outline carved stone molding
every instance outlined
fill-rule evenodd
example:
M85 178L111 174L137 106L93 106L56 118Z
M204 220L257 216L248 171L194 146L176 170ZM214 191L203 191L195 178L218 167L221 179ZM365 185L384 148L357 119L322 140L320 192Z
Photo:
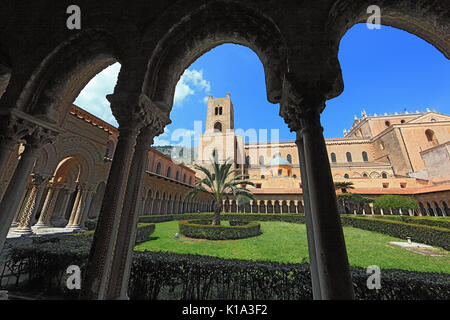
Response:
M280 115L288 126L292 132L299 132L300 130L317 129L322 129L320 122L320 114L323 110L325 106L325 97L322 95L315 92L301 92L294 87L289 80L285 79L283 83L283 90L282 99L280 105Z
M0 143L3 144L5 143L13 145L17 143L26 136L31 134L36 128L36 125L29 122L29 121L20 118L14 115L10 114L10 115L3 116L0 120Z

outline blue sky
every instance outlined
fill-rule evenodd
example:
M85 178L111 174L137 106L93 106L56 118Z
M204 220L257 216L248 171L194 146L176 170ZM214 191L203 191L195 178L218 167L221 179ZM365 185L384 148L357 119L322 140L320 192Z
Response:
M389 113L430 109L443 113L450 114L450 62L434 47L420 38L398 29L382 26L380 30L369 30L365 24L358 24L348 31L341 41L339 55L345 87L341 95L327 102L327 106L322 115L325 138L343 137L343 129L350 129L355 115L360 116L363 109L369 114ZM172 134L179 128L185 129L188 134L193 134L194 121L203 121L203 126L206 118L206 99L210 93L215 97L224 97L229 91L234 105L235 117L235 128L250 129L279 129L279 140L291 140L295 138L279 115L279 105L270 104L267 100L263 66L255 53L246 47L226 43L206 53L193 63L186 71L177 86L173 108L171 114L172 124L166 128L166 132L155 140L155 144L160 145L171 144L176 145L180 142L171 140ZM105 96L113 91L121 65L115 64L96 76L81 93L74 103L117 127Z

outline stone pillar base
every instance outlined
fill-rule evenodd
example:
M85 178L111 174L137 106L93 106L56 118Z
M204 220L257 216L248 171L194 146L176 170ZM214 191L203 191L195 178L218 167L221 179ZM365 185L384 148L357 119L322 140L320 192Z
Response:
M0 300L8 300L8 291L1 290L0 293Z
M19 234L23 236L32 235L33 233L32 229L29 227L27 228L16 228L14 231L14 233Z
M58 219L53 219L50 221L50 225L53 227L65 227L67 225L68 221L67 219L61 218L56 218Z
M74 225L70 226L66 226L65 229L66 230L70 232L76 232L87 231L87 228L83 227L79 225Z
M33 226L36 229L40 229L51 228L52 226L48 223L39 223L39 222Z

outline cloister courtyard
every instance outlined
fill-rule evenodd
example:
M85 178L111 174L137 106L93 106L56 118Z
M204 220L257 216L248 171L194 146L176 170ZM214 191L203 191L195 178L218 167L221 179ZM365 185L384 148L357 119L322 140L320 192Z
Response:
M366 0L276 1L237 0L149 1L65 1L42 0L31 3L3 0L0 19L0 300L281 300L447 300L450 296L450 41L450 4L446 1L381 0L371 5Z

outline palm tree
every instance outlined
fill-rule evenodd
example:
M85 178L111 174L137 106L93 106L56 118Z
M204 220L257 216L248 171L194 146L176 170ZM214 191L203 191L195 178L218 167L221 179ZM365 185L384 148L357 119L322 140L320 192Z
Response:
M194 199L200 191L206 192L212 197L214 204L214 214L213 225L220 225L220 214L222 211L223 200L225 200L232 196L236 198L238 205L245 204L252 200L256 200L253 194L249 190L245 188L248 185L254 185L251 181L245 180L248 176L240 174L236 174L241 171L237 169L232 170L233 161L227 159L224 164L219 164L218 161L212 161L213 165L213 173L207 168L199 165L195 165L196 169L204 173L205 178L196 182L193 189L186 194L184 198L187 199Z
M341 194L337 195L338 205L339 203L338 210L342 213L347 213L346 204L346 200L351 197L351 193L347 193L347 189L354 189L354 185L353 182L347 181L343 181L345 182L335 182L334 184L336 192L336 194L339 189L341 190Z
M347 192L346 189L354 189L354 185L353 182L347 181L343 181L345 182L335 182L334 185L336 190L339 189L341 189L342 193L346 193Z

